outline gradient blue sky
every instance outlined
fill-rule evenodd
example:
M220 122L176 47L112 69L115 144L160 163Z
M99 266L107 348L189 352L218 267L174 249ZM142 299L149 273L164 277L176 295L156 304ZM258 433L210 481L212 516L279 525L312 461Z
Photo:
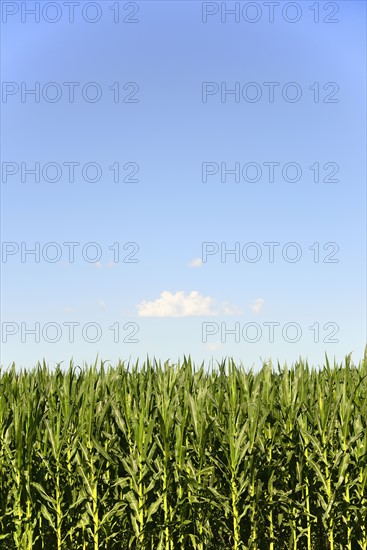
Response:
M58 103L22 101L19 94L2 98L2 167L7 162L45 165L50 162L100 163L103 175L99 182L88 183L79 176L70 184L65 168L59 182L36 181L29 175L23 183L19 173L2 180L1 241L27 244L77 242L99 242L103 255L98 265L84 261L78 249L75 263L68 262L66 247L58 263L21 261L20 253L2 261L2 365L7 366L13 361L27 368L43 358L52 366L61 361L92 362L97 355L106 361L151 356L173 360L189 354L197 361L234 357L249 367L269 358L290 363L301 356L318 365L326 353L340 360L351 351L356 362L362 357L366 340L366 58L366 2L338 1L338 23L323 23L331 8L319 1L321 22L313 22L312 2L297 2L303 13L298 23L287 23L280 13L286 3L281 1L273 23L269 23L264 2L256 2L263 15L258 23L220 19L220 12L202 22L202 1L139 1L138 23L114 23L109 1L98 2L103 17L95 25L82 19L81 8L89 2L80 2L73 24L68 22L66 9L60 1L61 21L35 23L30 16L22 24L20 11L2 22L2 82L33 83L98 82L104 93L98 104L84 101L77 90L75 103L67 102L66 87ZM269 182L265 168L260 182L221 182L218 174L202 181L202 162L233 163L296 162L302 167L302 179L295 183L285 182L278 171L274 182ZM265 93L257 103L235 102L232 95L223 103L219 93L202 103L202 82L225 82L229 89L238 83L258 82ZM232 255L223 263L218 253L201 264L202 242L226 243L228 248L256 241L264 253L258 263L235 262ZM58 343L48 343L41 335L39 344L30 334L21 339L21 322L30 329L37 321L42 329L49 322L59 323L63 333ZM115 83L138 82L138 103L114 103L108 87ZM113 183L110 167L114 162L139 164L138 183ZM139 244L138 263L114 263L110 247L114 242ZM256 322L262 331L258 342L240 341L220 330L222 322L228 330ZM303 252L299 263L285 262L279 249L288 242L298 242ZM285 102L279 90L287 82L297 82L303 91L299 103ZM81 327L91 322L100 324L102 337L96 344L84 341ZM297 322L303 331L299 341L291 343L281 336L285 324ZM323 263L323 244L333 241L339 245L338 263ZM339 164L338 182L322 182L326 162ZM324 103L324 84L338 83L337 103ZM268 262L264 242L280 242L273 263ZM268 102L263 82L279 82L273 103ZM205 322L216 323L219 331L202 342L202 329ZM70 343L64 322L79 322L74 343ZM332 330L323 328L327 322L340 327L334 343L323 341ZM122 341L132 330L124 324L137 323L136 343ZM309 86L319 81L322 101L315 103ZM269 341L267 322L280 322L273 342ZM320 242L321 262L315 263L309 246ZM315 184L310 166L319 161L321 181ZM112 324L120 325L120 342L113 342ZM5 340L10 321L20 330ZM320 325L320 342L314 342L313 323ZM134 8L120 1L123 17Z

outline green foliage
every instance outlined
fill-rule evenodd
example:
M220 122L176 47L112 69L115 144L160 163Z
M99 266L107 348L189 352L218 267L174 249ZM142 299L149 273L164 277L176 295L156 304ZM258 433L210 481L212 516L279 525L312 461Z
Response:
M367 357L356 367L348 355L342 364L331 367L327 358L323 369L313 369L300 360L291 368L264 364L259 372L248 371L228 359L209 371L202 365L196 369L189 358L176 365L147 360L142 366L120 363L115 367L97 364L81 369L72 365L64 371L59 365L53 372L40 363L32 371L0 370L0 550L19 550L125 550L230 550L367 550Z

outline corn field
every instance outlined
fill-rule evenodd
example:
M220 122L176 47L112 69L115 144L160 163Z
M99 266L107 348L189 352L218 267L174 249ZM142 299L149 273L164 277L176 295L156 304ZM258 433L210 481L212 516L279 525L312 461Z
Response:
M30 371L11 368L0 371L0 549L91 550L103 549L206 550L314 550L367 550L367 357L357 366L348 355L342 364L330 365L326 356L324 368L313 369L301 360L289 368L266 364L256 373L228 359L209 370L203 365L195 367L189 357L175 364L147 360L143 365L119 363L114 368L103 363L90 366L49 369L44 362Z

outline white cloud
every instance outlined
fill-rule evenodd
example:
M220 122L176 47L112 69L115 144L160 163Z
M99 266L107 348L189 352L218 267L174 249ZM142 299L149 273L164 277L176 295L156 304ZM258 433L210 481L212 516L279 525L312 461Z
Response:
M250 305L250 307L253 312L253 313L258 314L262 311L264 304L264 299L260 298L257 298L254 303Z
M101 309L105 310L107 306L106 305L105 301L103 299L99 299L98 304Z
M139 317L178 317L201 316L232 315L238 314L239 310L227 302L217 304L215 299L210 296L203 296L197 291L192 291L186 294L184 291L178 291L174 294L169 291L163 291L158 299L151 301L142 301L137 306Z
M188 265L191 267L197 268L201 267L203 263L201 259L202 258L194 258Z
M138 316L143 317L171 317L206 316L212 316L218 314L213 309L214 298L208 296L204 296L195 291L191 291L189 294L185 295L184 291L179 291L174 294L168 291L163 291L158 299L151 301L143 301L137 306L138 310Z

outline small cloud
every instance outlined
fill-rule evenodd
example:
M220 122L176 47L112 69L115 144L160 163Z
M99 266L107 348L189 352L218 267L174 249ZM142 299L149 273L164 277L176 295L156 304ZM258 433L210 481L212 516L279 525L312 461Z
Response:
M202 316L215 316L220 314L227 315L237 314L239 310L227 302L216 304L216 300L210 296L203 296L197 291L192 291L186 295L184 291L177 291L175 294L168 291L163 291L158 299L151 301L142 301L137 306L139 317L179 317Z
M98 303L99 307L103 310L105 310L107 306L106 305L106 304L103 299L99 299Z
M218 314L212 308L214 300L209 296L204 296L195 291L191 291L189 294L185 295L184 291L179 291L174 294L168 291L163 291L158 299L151 301L143 301L137 305L139 317L173 317L204 316L210 316Z
M203 264L202 259L200 258L195 258L190 262L188 263L189 267L198 268L200 268Z
M264 299L260 298L257 298L254 303L250 305L250 307L253 312L253 313L258 314L262 311L264 303Z

